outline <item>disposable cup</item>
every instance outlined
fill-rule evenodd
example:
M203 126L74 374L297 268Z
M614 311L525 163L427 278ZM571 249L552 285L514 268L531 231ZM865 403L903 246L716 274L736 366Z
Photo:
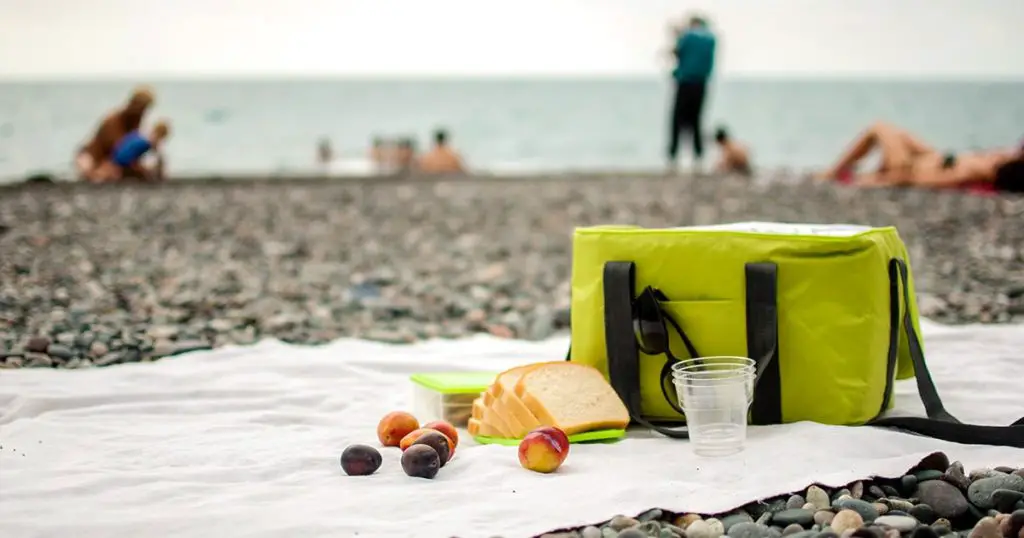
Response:
M673 366L673 380L679 400L679 404L685 415L691 443L696 454L703 456L721 456L733 454L743 450L746 438L747 413L752 400L755 375L753 360L741 357L703 357L681 361Z

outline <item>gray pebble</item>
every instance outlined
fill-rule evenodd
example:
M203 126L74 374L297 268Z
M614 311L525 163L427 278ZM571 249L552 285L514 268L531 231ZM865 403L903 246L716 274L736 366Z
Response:
M787 526L782 530L781 535L784 536L789 536L801 533L806 532L804 528L798 524L794 523Z
M993 506L999 513L1010 513L1014 510L1016 505L1024 499L1024 493L1017 491L1005 489L997 489L992 494L990 499Z
M618 538L648 538L648 535L644 532L636 528L629 528L619 532Z
M871 503L858 499L850 498L837 501L837 507L840 509L849 509L858 513L866 523L870 523L880 516L878 511Z
M779 512L773 515L771 522L774 524L785 527L794 524L801 526L808 526L814 522L815 513L809 510L799 509L792 509Z
M716 538L713 534L710 525L704 520L697 520L689 524L685 530L688 538Z
M660 519L663 515L663 510L655 508L647 511L639 515L636 519L640 522L645 522L652 521Z
M593 526L588 526L581 530L581 538L603 538L601 529Z
M729 529L736 524L740 523L753 521L749 514L745 512L741 511L742 512L730 514L720 518L721 523L723 527L724 532L728 533ZM770 517L770 513L765 514ZM765 515L761 516L765 518Z
M941 478L945 472L941 471L932 469L917 471L914 475L918 482L924 482L930 480L935 480Z
M915 496L920 499L921 503L931 506L937 516L944 518L955 518L961 516L969 510L969 503L959 489L945 481L939 480L932 480L919 484Z
M767 538L772 535L771 530L767 526L751 522L747 522L743 523L740 523L730 528L728 535L731 538Z
M619 532L609 527L605 527L601 529L602 538L616 538L619 534Z
M931 525L937 518L937 515L932 507L926 504L919 504L912 507L907 513L922 523Z
M1003 489L1019 492L1024 492L1024 478L1010 474L1004 474L1000 473L999 476L995 476L979 479L973 482L968 489L968 498L972 504L980 508L985 509L993 508L994 505L992 496L996 490Z
M786 504L786 509L793 509L802 508L806 502L802 496L793 494L789 497Z
M824 526L830 524L835 516L835 513L829 510L821 510L814 513L813 519L816 524Z

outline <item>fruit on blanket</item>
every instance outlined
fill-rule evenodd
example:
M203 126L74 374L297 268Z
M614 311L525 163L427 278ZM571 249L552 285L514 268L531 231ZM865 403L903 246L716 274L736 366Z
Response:
M422 426L422 428L436 430L445 435L448 439L452 441L453 446L457 446L459 442L459 438L457 430L451 423L444 421L433 421Z
M430 446L425 444L417 444L410 447L403 452L401 459L402 468L407 475L411 477L417 477L431 479L436 476L441 465L441 460L436 450Z
M543 473L551 473L558 469L565 460L568 454L570 445L567 435L560 429L553 427L540 427L527 434L519 444L518 453L520 463L525 469Z
M440 458L440 464L442 467L451 459L451 440L446 436L440 432L435 430L426 430L426 432L417 438L410 447L418 445L427 445L434 449Z
M354 476L360 476L371 475L379 469L382 463L382 456L378 450L367 445L359 444L355 444L347 447L343 452L340 459L341 467L347 475Z
M420 427L418 420L412 415L406 412L400 411L397 411L386 414L380 421L377 428L377 435L382 445L387 446L399 446L402 439L410 433Z
M400 448L404 451L422 436L430 432L434 432L441 433L436 430L424 428L420 428L411 432L403 438L400 443ZM442 433L442 434L448 440L449 448L449 457L454 454L455 448L454 442Z

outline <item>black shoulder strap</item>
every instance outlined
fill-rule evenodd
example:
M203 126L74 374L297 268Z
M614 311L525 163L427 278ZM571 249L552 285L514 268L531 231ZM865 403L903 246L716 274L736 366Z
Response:
M1005 446L1024 448L1024 417L1008 426L963 424L946 410L939 396L926 364L921 344L912 321L910 310L910 292L907 266L902 260L894 259L890 261L890 288L901 286L903 308L902 327L913 364L918 391L925 408L928 417L898 416L873 419L868 425L892 428L929 437L963 444ZM896 310L892 317L894 321L899 319L899 301L892 301L891 308ZM890 353L897 348L892 345Z
M633 330L632 311L635 288L635 265L631 262L607 262L605 266L603 276L606 345L610 383L627 408L633 421L669 437L683 439L689 438L687 427L670 428L652 424L642 417L641 408L639 366L639 350ZM767 411L758 417L759 420L773 420L780 411L778 364L776 286L776 264L749 264L746 272L747 300L748 352L758 363L755 396L756 403L766 403Z

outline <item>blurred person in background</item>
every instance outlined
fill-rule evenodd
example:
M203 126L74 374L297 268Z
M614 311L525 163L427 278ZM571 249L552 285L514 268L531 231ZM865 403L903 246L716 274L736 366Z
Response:
M702 118L707 86L714 69L717 39L710 30L706 20L699 16L692 16L687 27L678 35L673 52L677 62L672 75L675 83L675 96L670 119L670 138L668 151L669 171L675 171L680 138L684 132L688 132L692 137L695 171L700 173L703 154Z
M329 166L333 159L333 152L330 140L324 136L319 142L317 152L317 160L318 164L325 168Z
M75 159L75 168L79 178L89 181L101 181L100 168L106 160L111 158L116 147L126 135L138 129L146 112L150 109L154 102L154 93L147 87L138 87L133 92L124 106L110 113L101 121L92 138L81 147Z
M733 139L725 127L719 127L716 132L714 138L720 154L719 160L716 166L716 171L723 173L734 173L749 177L753 174L750 162L749 152L746 146Z
M96 182L111 182L129 179L148 181L160 181L164 179L164 160L160 150L162 145L170 133L169 124L165 121L160 121L153 128L148 136L142 134L137 130L130 132L120 140L109 158L105 159L95 171ZM151 155L155 157L155 163L149 167L142 160Z
M390 160L393 168L400 172L407 172L412 170L415 164L416 156L415 142L413 138L409 137L403 137L398 140L397 145Z
M392 151L389 144L380 136L374 136L372 140L371 147L369 153L369 159L374 170L379 173L384 172L390 169L390 164Z
M465 172L463 161L460 155L448 145L448 135L445 129L437 129L434 134L434 147L429 150L418 159L417 168L419 172L430 174L440 174L463 173Z
M956 153L939 151L904 129L884 122L877 122L860 133L833 166L815 177L819 180L833 180L867 187L912 186L932 188L965 188L974 190L1020 192L1024 191L1024 180L1021 176L1021 164L1024 159L1024 147ZM880 154L879 166L874 172L856 173L855 166L877 148Z

